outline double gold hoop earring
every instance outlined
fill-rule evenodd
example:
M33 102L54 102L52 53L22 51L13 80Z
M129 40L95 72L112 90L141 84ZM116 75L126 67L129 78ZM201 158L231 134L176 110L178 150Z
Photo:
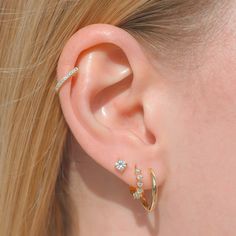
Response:
M152 184L151 195L151 203L148 203L148 201L144 192L143 187L144 183L143 182L143 177L142 170L136 167L135 165L135 171L136 183L136 187L132 186L129 186L130 193L131 193L134 199L139 200L145 209L146 211L151 212L156 208L158 199L158 196L157 179L153 169L151 167L149 170ZM118 171L123 173L125 170L127 166L127 163L123 160L118 160L115 164L114 166Z
M155 208L157 204L158 196L157 180L154 171L150 168L149 170L151 178L152 186L151 193L152 191L151 197L152 195L151 203L148 203L148 202L143 189L143 177L141 169L137 168L137 166L135 166L135 172L137 183L137 187L131 186L129 186L130 193L133 195L134 199L140 200L143 206L148 212L152 212ZM67 73L63 78L58 81L55 87L55 91L58 93L65 82L75 74L77 73L79 69L78 67L75 67ZM127 163L123 160L119 160L115 163L115 167L118 171L123 172L124 172L127 166Z
M140 200L140 201L142 205L148 212L152 212L156 207L157 206L158 196L157 179L155 174L152 168L149 169L150 174L152 183L151 196L152 196L151 201L151 203L148 203L148 201L145 195L143 188L143 177L141 169L140 169L135 166L135 172L137 183L137 187L132 186L128 187L130 188L130 193L133 195L134 199Z

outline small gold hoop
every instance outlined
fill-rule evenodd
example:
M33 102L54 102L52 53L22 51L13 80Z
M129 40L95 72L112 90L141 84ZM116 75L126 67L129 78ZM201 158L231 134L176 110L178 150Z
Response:
M63 78L58 81L55 87L55 91L58 93L63 84L76 73L77 73L79 69L78 67L75 67L67 73Z
M149 169L150 173L152 182L152 199L150 205L148 202L146 197L144 193L144 191L142 191L140 197L134 196L137 192L137 188L132 186L130 186L130 192L134 197L135 199L139 199L141 202L144 208L149 212L151 212L156 208L158 199L158 194L157 181L156 176L152 168Z

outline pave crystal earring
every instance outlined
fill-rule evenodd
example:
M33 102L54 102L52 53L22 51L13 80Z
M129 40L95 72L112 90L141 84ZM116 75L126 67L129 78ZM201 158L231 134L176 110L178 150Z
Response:
M140 200L143 206L148 212L152 212L155 208L157 204L158 197L157 182L156 177L154 172L151 168L149 169L151 177L152 183L152 199L150 205L148 202L144 193L143 186L143 177L141 169L137 168L137 166L135 166L135 172L137 183L137 187L131 186L130 187L130 192L133 196L134 199L136 199Z
M78 67L75 67L67 73L63 78L58 81L55 87L55 91L58 93L63 84L70 78L75 74L77 73L79 69Z
M135 165L135 173L137 182L137 186L135 190L136 191L132 193L135 200L136 199L140 199L143 195L143 177L141 169L138 169Z

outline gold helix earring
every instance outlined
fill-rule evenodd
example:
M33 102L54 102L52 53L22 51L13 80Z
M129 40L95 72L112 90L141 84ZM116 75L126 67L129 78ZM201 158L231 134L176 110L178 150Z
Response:
M67 73L63 78L58 81L55 87L55 91L58 93L63 84L76 73L77 73L79 69L78 67L75 67Z
M149 169L151 177L152 183L152 199L150 205L148 202L144 193L143 186L143 177L141 169L140 169L135 166L135 172L137 183L137 187L130 186L130 193L133 195L134 199L137 199L141 201L141 203L145 209L146 210L149 212L152 212L155 208L157 204L158 196L157 182L156 177L154 172L151 168Z

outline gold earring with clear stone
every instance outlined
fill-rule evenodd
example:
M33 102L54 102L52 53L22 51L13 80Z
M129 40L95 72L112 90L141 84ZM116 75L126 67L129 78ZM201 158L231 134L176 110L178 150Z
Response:
M149 169L151 177L152 185L152 200L150 204L148 203L144 193L143 186L143 177L141 169L137 168L137 166L135 166L135 172L137 183L137 187L130 186L130 192L133 196L134 199L136 199L140 200L144 208L149 212L153 211L155 208L157 204L158 196L157 181L156 176L152 168Z

